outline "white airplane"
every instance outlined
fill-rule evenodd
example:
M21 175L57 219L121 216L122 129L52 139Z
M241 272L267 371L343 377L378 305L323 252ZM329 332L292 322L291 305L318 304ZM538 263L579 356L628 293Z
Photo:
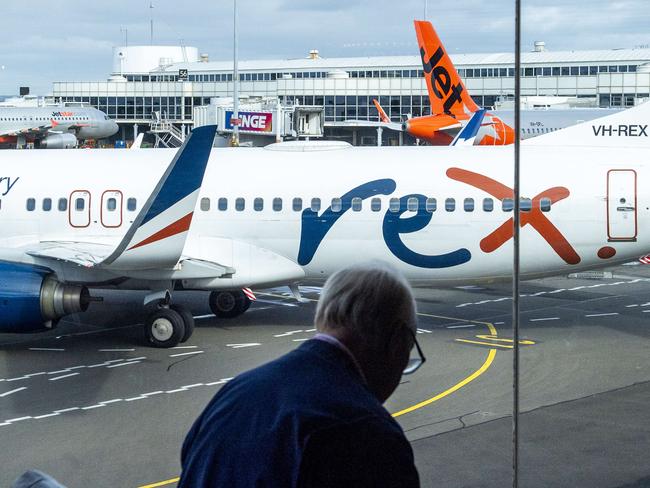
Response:
M8 145L12 148L23 145L28 142L34 143L35 147L46 149L61 149L75 147L78 140L109 138L118 131L118 125L103 112L91 107L79 107L49 106L47 107L0 107L0 146Z
M392 262L416 285L439 286L510 279L512 262L513 147L414 147L354 148L328 143L282 143L257 149L211 149L215 127L196 128L174 158L172 150L61 152L9 151L0 153L0 213L3 229L0 239L0 331L29 332L53 326L60 317L86 309L91 299L87 288L150 289L145 302L158 304L143 325L148 343L158 347L171 347L188 338L193 328L192 314L171 304L173 290L211 290L210 306L218 316L235 316L245 311L250 303L242 288L294 285L302 280L322 280L344 265L373 258ZM524 279L564 273L624 262L650 252L650 141L650 103L601 119L524 141L521 150L521 268Z

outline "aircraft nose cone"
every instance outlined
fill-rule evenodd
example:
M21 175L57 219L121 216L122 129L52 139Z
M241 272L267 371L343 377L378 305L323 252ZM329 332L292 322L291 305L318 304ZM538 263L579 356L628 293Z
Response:
M111 121L110 130L111 128L111 134L109 135L113 135L118 132L119 128L118 124L114 121Z

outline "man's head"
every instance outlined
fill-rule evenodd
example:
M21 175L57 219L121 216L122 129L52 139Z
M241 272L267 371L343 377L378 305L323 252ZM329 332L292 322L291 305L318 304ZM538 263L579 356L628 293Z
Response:
M325 284L316 311L315 324L318 331L334 336L349 348L361 366L371 391L383 403L398 386L403 370L407 365L416 327L415 303L409 286L404 277L386 263L375 261L345 268L332 275Z

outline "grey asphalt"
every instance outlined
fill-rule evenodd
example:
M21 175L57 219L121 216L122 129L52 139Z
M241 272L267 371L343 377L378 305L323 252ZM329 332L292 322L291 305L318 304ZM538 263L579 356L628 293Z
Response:
M90 313L72 317L47 334L0 336L0 435L3 447L0 486L6 486L25 469L37 468L49 473L70 487L139 487L175 479L179 472L179 450L186 430L219 387L236 374L281 355L313 335L311 323L314 303L298 304L282 289L258 295L259 299L243 317L223 321L209 315L206 293L177 293L174 299L189 306L198 318L196 333L181 349L160 350L143 346L141 293L107 292L104 304L94 306ZM522 284L522 343L520 486L650 487L649 434L650 329L648 325L650 270L643 266L615 267L613 278L597 280L557 278L534 281ZM385 406L394 413L417 407L397 417L412 443L423 486L494 487L511 486L511 394L510 290L507 284L439 290L418 289L419 340L429 359L417 374L407 378ZM317 290L307 290L306 296L317 299ZM175 486L173 481L157 486Z

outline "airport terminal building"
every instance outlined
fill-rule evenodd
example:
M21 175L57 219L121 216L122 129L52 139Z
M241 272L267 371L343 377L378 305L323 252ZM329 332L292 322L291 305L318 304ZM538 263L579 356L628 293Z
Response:
M282 106L323 107L323 124L325 137L346 140L354 144L375 145L379 134L385 144L409 143L398 133L384 130L383 134L370 124L364 126L363 121L377 121L377 113L371 100L376 97L393 121L429 113L429 104L419 56L362 57L354 58L324 58L314 49L307 57L288 60L239 61L240 97L251 99L256 97L277 99ZM126 46L114 48L112 73L108 81L63 81L54 83L53 94L56 101L86 103L104 111L122 126L121 138L130 140L135 132L149 129L154 117L173 126L183 134L194 125L194 108L211 104L211 99L233 96L233 61L211 61L195 47L179 46ZM552 95L593 99L595 105L603 107L626 107L650 96L650 48L554 52L546 50L543 43L537 42L533 51L522 54L522 96ZM512 97L514 93L514 55L509 53L459 54L451 56L470 93L479 104L490 108L500 98Z

